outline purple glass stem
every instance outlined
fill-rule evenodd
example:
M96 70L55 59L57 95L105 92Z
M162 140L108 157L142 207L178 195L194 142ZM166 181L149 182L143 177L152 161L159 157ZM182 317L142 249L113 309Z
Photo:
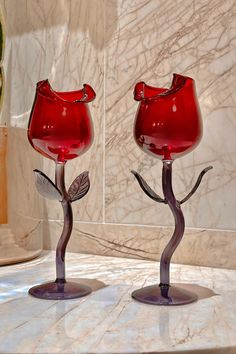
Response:
M148 304L166 306L173 306L187 304L191 303L197 300L197 295L189 291L177 286L170 285L170 261L184 234L185 224L184 217L181 208L181 204L187 201L197 190L205 173L212 169L212 166L205 168L200 174L194 186L184 199L180 201L176 200L172 187L172 168L173 160L163 160L162 181L162 189L163 187L164 199L154 192L151 188L139 173L135 171L131 171L136 178L140 186L147 196L156 202L168 204L174 217L175 222L175 226L173 234L170 240L162 253L160 263L160 281L159 285L153 285L138 289L132 292L132 297L136 300Z
M171 210L175 221L175 225L174 232L170 240L164 250L161 256L160 265L160 286L164 288L169 287L170 283L170 263L172 256L179 244L183 236L185 227L185 222L183 213L180 206L180 202L176 200L172 187L172 166L173 160L163 160L162 181L162 186L165 199Z
M55 179L56 185L61 192L63 196L62 205L64 217L64 223L62 233L58 242L56 252L56 282L61 283L65 283L65 254L67 245L71 235L73 224L73 216L71 203L68 196L65 185L65 163L57 163L56 166Z

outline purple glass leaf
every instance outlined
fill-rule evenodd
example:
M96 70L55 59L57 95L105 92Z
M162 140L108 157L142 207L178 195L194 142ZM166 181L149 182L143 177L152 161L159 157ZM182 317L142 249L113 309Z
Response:
M131 172L136 178L140 186L147 196L149 196L149 197L157 202L162 203L166 203L166 201L158 195L151 189L147 183L142 177L140 174L135 171L132 170Z
M35 184L37 189L40 194L48 199L62 201L63 197L60 191L52 181L42 172L36 169L34 172L36 176L36 179Z
M85 171L82 173L74 180L69 188L68 193L71 202L73 202L80 199L86 195L89 190L90 186L89 175L88 177L89 172L87 171Z
M203 177L207 172L213 168L213 166L209 166L207 167L200 173L198 178L194 186L188 195L178 203L182 204L184 203L195 193L199 186Z

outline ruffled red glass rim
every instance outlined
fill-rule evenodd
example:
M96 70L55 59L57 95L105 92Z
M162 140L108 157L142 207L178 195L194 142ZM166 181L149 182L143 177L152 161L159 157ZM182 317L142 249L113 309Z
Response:
M144 101L142 100L149 101L164 98L173 94L188 86L189 85L193 85L195 82L192 78L175 73L174 72L172 82L170 88L160 88L151 86L142 81L137 83L135 86L134 91L134 99L137 101Z
M55 91L52 87L48 79L44 79L46 80L39 81L37 84L37 93L45 97L64 102L72 104L75 104L80 102L83 103L88 103L94 100L96 96L95 92L91 86L87 84L83 84L83 88L78 90L65 92L63 91Z

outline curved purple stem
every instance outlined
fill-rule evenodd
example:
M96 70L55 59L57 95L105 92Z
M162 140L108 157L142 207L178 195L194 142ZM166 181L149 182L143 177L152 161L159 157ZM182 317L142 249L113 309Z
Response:
M64 217L64 224L63 228L62 233L58 242L56 252L56 283L66 283L65 276L65 254L67 245L71 235L73 224L73 215L72 210L71 203L68 196L65 185L65 175L64 177L65 164L56 164L55 182L57 187L61 192L63 196L62 205Z
M170 261L173 254L180 242L183 236L185 227L185 222L183 214L180 206L180 202L177 201L173 192L172 185L172 165L173 161L169 161L165 160L167 161L163 161L162 180L162 186L165 199L171 210L173 214L175 221L175 227L174 232L170 240L164 250L161 256L160 265L160 285L163 289L164 293L168 288L170 284L170 275L169 277L170 269Z

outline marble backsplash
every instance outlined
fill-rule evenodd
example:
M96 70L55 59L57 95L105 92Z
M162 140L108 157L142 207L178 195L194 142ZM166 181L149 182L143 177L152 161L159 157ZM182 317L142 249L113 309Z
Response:
M62 215L60 205L55 202L47 201L38 196L34 186L32 169L37 168L45 172L53 179L55 163L39 156L28 144L26 133L27 124L37 81L48 77L54 89L66 91L78 88L84 83L92 84L97 94L97 99L90 105L95 129L95 139L92 148L83 156L68 163L66 169L66 177L68 185L84 169L90 170L91 191L80 203L74 203L75 230L70 243L70 250L101 254L152 259L158 259L171 231L173 219L168 207L156 204L145 196L130 173L131 169L137 170L157 192L161 194L161 162L144 154L134 143L132 132L137 103L133 99L132 91L135 83L140 80L155 86L168 86L171 81L173 71L195 77L204 126L204 136L198 148L192 153L174 162L174 190L179 198L183 197L192 187L201 169L211 164L215 168L206 175L197 193L183 207L188 230L174 261L184 263L231 267L235 268L236 232L235 212L236 208L236 169L235 118L236 32L236 3L232 0L223 1L163 0L60 0L40 1L12 0L0 0L6 24L6 43L4 65L6 82L3 110L0 123L9 126L9 169L21 177L9 192L9 218L17 231L22 219L23 228L33 229L38 225L43 226L45 247L54 249L60 232ZM14 174L10 181L14 185ZM20 230L24 236L27 230Z
M119 1L117 8L118 26L113 32L106 48L106 160L106 202L105 206L107 222L153 225L171 225L173 216L162 206L157 206L141 192L139 187L130 174L130 169L138 170L156 191L161 191L161 162L147 156L137 148L132 135L132 128L137 105L132 98L132 92L135 82L142 80L154 86L169 87L173 72L182 73L195 78L199 100L203 118L204 130L203 138L198 148L192 153L174 162L174 191L180 199L190 189L202 168L212 164L214 168L204 180L197 194L184 205L187 226L220 229L235 229L236 189L236 167L235 116L236 34L235 24L236 18L236 1L153 1ZM106 4L112 15L117 0Z

